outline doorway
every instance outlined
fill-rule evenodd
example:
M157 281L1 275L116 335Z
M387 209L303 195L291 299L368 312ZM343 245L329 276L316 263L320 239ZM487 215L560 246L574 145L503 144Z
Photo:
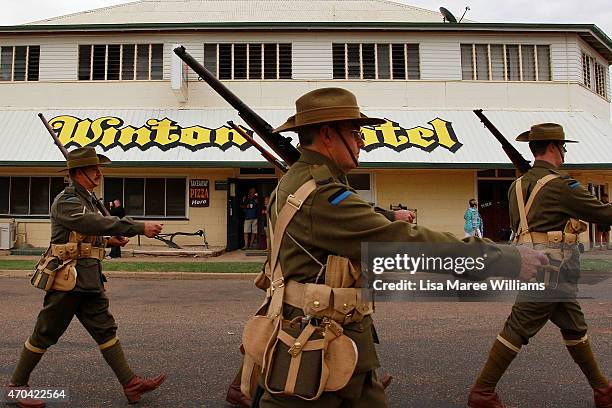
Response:
M244 236L244 227L245 213L241 206L243 198L247 196L250 188L255 188L257 195L257 212L258 216L257 229L257 234L255 240L254 249L267 250L266 233L266 229L265 204L264 206L265 197L269 197L278 183L277 178L263 179L228 179L227 216L227 251L232 251L245 247Z
M484 236L496 242L508 242L511 234L509 212L508 191L513 181L511 180L478 180L478 200L484 228Z

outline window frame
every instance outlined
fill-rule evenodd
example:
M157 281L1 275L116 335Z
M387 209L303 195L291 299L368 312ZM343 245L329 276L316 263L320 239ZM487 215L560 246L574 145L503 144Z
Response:
M157 219L170 220L189 220L188 184L189 178L185 176L157 177L153 176L119 176L111 175L109 176L105 176L102 185L102 196L106 202L107 201L112 198L106 196L106 180L121 180L121 191L122 191L120 199L126 211L126 216L130 216L131 218L145 220ZM146 198L147 182L146 184L147 179L158 180L160 179L164 180L164 215L147 215L146 210L147 196ZM184 211L183 215L167 215L168 211L168 202L167 198L168 180L180 180L184 181ZM125 186L128 179L135 180L143 180L143 188L142 192L143 200L143 211L142 215L129 214L126 199L126 190ZM118 197L112 197L114 199Z
M332 42L332 80L379 80L408 81L421 80L421 72L420 43L416 43L408 42L404 43L392 42L387 43L377 42ZM364 60L364 46L374 46L374 59L372 62L374 73L374 78L366 77L364 67L366 63ZM358 58L359 75L355 77L351 70L353 62L349 60L349 48L353 49L355 45L357 46ZM394 67L399 65L395 63L403 59L403 73L397 78L397 71ZM380 73L381 67L384 61L386 61L385 67L389 72ZM402 45L402 54L396 57L396 50ZM343 64L337 61L338 56L343 54ZM344 67L344 76L339 76L342 71L342 64ZM411 54L416 54L416 58L410 58ZM417 78L412 77L415 70ZM379 47L385 49L379 51ZM384 54L386 58L382 58Z
M51 206L56 195L53 190L53 179L62 179L64 187L68 185L65 182L65 177L59 176L31 175L18 175L12 174L6 175L2 174L0 178L8 178L9 180L8 189L7 212L0 212L0 218L12 217L15 218L42 219L49 218L50 214ZM11 212L13 181L14 178L27 178L28 188L27 186L28 194L27 213L21 213ZM33 203L32 194L33 193L32 186L32 178L41 179L47 179L47 213L32 214L32 201Z
M96 43L94 44L77 44L77 66L76 75L77 81L88 81L92 82L109 81L159 81L164 80L164 43ZM119 54L118 79L109 79L109 47L119 46ZM94 48L104 46L104 65L103 69L104 73L103 78L98 79L94 79ZM148 51L147 62L147 73L146 78L139 78L138 75L139 64L138 60L139 52L139 47L147 46ZM131 66L129 70L131 73L130 78L126 78L126 68L124 65L124 54L127 54L124 49L128 47L132 48L131 61ZM88 67L83 67L82 64L81 54L85 48L89 48L89 58ZM154 67L161 69L159 73L155 72L159 76L154 78ZM154 49L160 52L154 59L153 53ZM88 73L86 78L84 68L88 68Z
M0 64L2 58L3 50L7 48L11 49L10 79L2 79L4 75L2 65L0 65L0 82L38 82L40 79L40 65L41 45L28 44L30 45L0 45ZM17 54L16 50L21 47L25 47L25 54L23 62L24 66L23 79L15 79L15 70ZM32 65L31 60L32 53L31 48L37 49L36 75L36 79L31 79L32 75L31 74Z
M203 65L213 73L215 77L221 80L238 81L258 81L293 80L293 44L290 42L218 42L216 43L203 43ZM246 77L236 78L236 46L246 48L246 61L240 65L242 74L246 69ZM273 45L274 61L267 61L266 56L270 54ZM224 49L229 46L228 52L223 52L224 58L222 62L221 58L221 51L222 45ZM256 72L260 75L253 78L251 72L257 66ZM251 55L256 55L257 61L251 61ZM214 55L215 61L208 60ZM268 75L272 72L273 77ZM288 56L282 53L287 53L288 50ZM269 68L273 67L272 71ZM259 48L257 52L254 51Z
M501 43L460 43L460 49L462 81L495 82L553 82L553 77L550 48L550 44L523 44ZM491 50L493 45L495 47L502 46L503 65L504 79L493 79L493 62ZM486 55L487 61L485 65L488 71L486 78L479 78L478 69L477 47L481 47L486 46ZM531 59L533 65L530 69L534 79L525 79L526 75L526 67L523 66L523 56L524 52L523 47L533 47L531 54ZM539 50L547 50L548 60L548 79L540 79L541 71L539 61ZM511 70L517 69L511 66L508 56L511 50L516 50L517 59L515 63L518 65L518 79L510 79ZM469 67L464 59L464 51L467 47L471 47ZM471 78L463 78L467 72L471 72Z
M609 74L609 68L599 62L597 58L590 53L583 49L581 51L582 72L581 85L588 89L597 95L610 102L609 81L610 81Z

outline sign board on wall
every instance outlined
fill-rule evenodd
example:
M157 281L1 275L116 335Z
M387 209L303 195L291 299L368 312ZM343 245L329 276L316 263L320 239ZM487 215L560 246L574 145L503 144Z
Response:
M189 182L189 207L209 207L209 179L191 179Z

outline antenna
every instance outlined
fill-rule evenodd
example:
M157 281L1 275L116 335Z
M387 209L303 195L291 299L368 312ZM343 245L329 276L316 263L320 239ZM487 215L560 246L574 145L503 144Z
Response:
M449 10L444 7L440 7L439 10L440 12L443 16L443 20L444 22L457 23L457 19L455 17Z
M466 5L465 10L459 21L460 24L461 22L462 21L464 17L467 12L467 11L471 10L469 6L467 6Z

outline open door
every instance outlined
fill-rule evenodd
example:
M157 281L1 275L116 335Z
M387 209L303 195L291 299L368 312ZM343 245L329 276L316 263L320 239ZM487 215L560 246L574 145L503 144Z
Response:
M240 248L240 242L241 238L240 233L240 206L238 192L238 179L228 179L227 184L227 251L232 251Z
M509 213L508 192L509 188L513 180L478 180L478 195L479 209L484 225L484 236L496 242L508 242L511 233Z

